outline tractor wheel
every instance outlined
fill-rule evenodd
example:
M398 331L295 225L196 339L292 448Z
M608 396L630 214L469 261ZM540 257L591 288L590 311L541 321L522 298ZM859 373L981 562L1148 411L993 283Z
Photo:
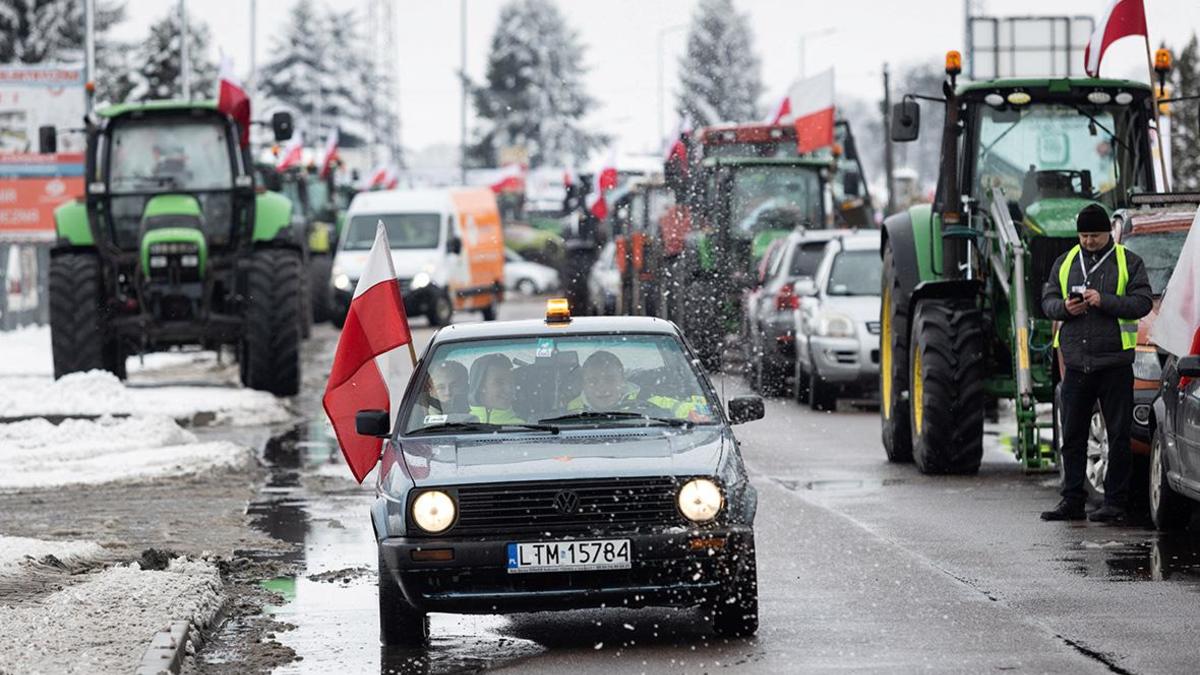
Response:
M905 310L900 301L900 282L895 266L894 256L890 244L884 254L882 266L880 360L880 369L882 440L888 460L892 462L910 462L913 454L908 400L902 395L908 388L908 325Z
M972 474L978 471L983 451L984 369L983 316L971 299L931 299L919 301L913 315L912 345L909 352L911 397L910 415L913 457L920 471L927 474Z
M317 324L332 320L333 315L332 300L330 287L332 264L332 255L313 255L308 266L309 276L309 290L312 302L312 314L313 322Z
M303 274L299 252L287 249L259 249L252 254L247 267L243 333L240 356L244 360L240 367L243 384L250 388L267 391L279 396L291 396L298 392L300 380L300 363L299 348L302 321L300 315L301 303L295 300L301 296Z
M116 338L107 336L106 313L100 262L96 255L88 253L66 253L51 258L49 277L50 306L49 313L52 342L52 353L55 379L74 371L105 370L111 372L121 379L126 377L124 355Z

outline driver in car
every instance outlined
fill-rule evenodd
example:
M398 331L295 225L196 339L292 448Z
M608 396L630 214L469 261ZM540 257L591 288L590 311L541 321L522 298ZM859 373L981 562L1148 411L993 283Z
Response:
M710 413L706 404L699 400L682 401L662 395L653 395L626 379L622 361L612 352L601 350L589 355L582 367L582 394L568 403L568 411L618 412L631 411L653 413L656 408L671 414L676 418L702 422L710 419Z

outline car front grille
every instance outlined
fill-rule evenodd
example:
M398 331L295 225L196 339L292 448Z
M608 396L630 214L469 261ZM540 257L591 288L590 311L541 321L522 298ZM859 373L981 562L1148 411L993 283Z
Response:
M458 487L458 520L451 534L485 534L535 532L572 533L631 531L647 525L686 525L676 506L677 479L672 477L639 477L491 484Z
M408 278L398 278L397 280L401 293L403 294L407 293L410 289L412 280Z
M879 321L870 321L866 322L866 326L869 333L873 335L879 335L881 331L881 325Z

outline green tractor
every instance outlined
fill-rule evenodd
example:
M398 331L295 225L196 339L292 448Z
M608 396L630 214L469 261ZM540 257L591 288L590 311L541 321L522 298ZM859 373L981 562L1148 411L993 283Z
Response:
M960 64L955 51L947 55L947 76L941 98L908 95L893 108L891 137L896 142L912 141L919 135L920 99L943 104L945 111L939 177L934 204L916 206L886 218L882 231L881 400L882 438L888 459L894 462L914 461L921 473L970 474L978 470L982 458L985 408L990 400L1013 399L1018 429L1013 449L1027 471L1048 470L1056 463L1053 413L1038 415L1037 403L1053 403L1058 370L1053 346L1054 324L1040 311L1041 290L1057 257L1077 243L1075 217L1085 205L1098 203L1111 213L1138 205L1140 196L1153 191L1154 170L1149 129L1154 119L1153 96L1146 83L1107 79L1008 79L956 85Z
M239 145L239 125L211 101L160 101L111 106L86 119L86 195L55 210L57 240L49 266L50 320L55 377L94 369L107 370L124 379L126 357L181 345L199 345L210 350L231 344L236 350L243 384L279 395L295 395L300 384L299 338L303 329L302 264L303 240L292 224L292 203L277 193L257 190L249 150ZM293 123L288 113L276 113L271 122L277 139L290 138ZM40 130L41 152L54 152L58 130L46 126Z

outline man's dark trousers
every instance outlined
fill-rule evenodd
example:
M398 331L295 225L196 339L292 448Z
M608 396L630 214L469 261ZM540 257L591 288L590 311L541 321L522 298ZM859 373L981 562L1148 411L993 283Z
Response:
M1108 463L1104 486L1105 503L1123 508L1127 506L1131 464L1130 433L1133 402L1133 377L1132 366L1125 365L1087 372L1075 369L1066 369L1061 386L1062 442L1061 447L1064 476L1062 497L1081 504L1086 501L1086 456L1091 418L1095 404L1099 403L1105 422L1108 440Z

